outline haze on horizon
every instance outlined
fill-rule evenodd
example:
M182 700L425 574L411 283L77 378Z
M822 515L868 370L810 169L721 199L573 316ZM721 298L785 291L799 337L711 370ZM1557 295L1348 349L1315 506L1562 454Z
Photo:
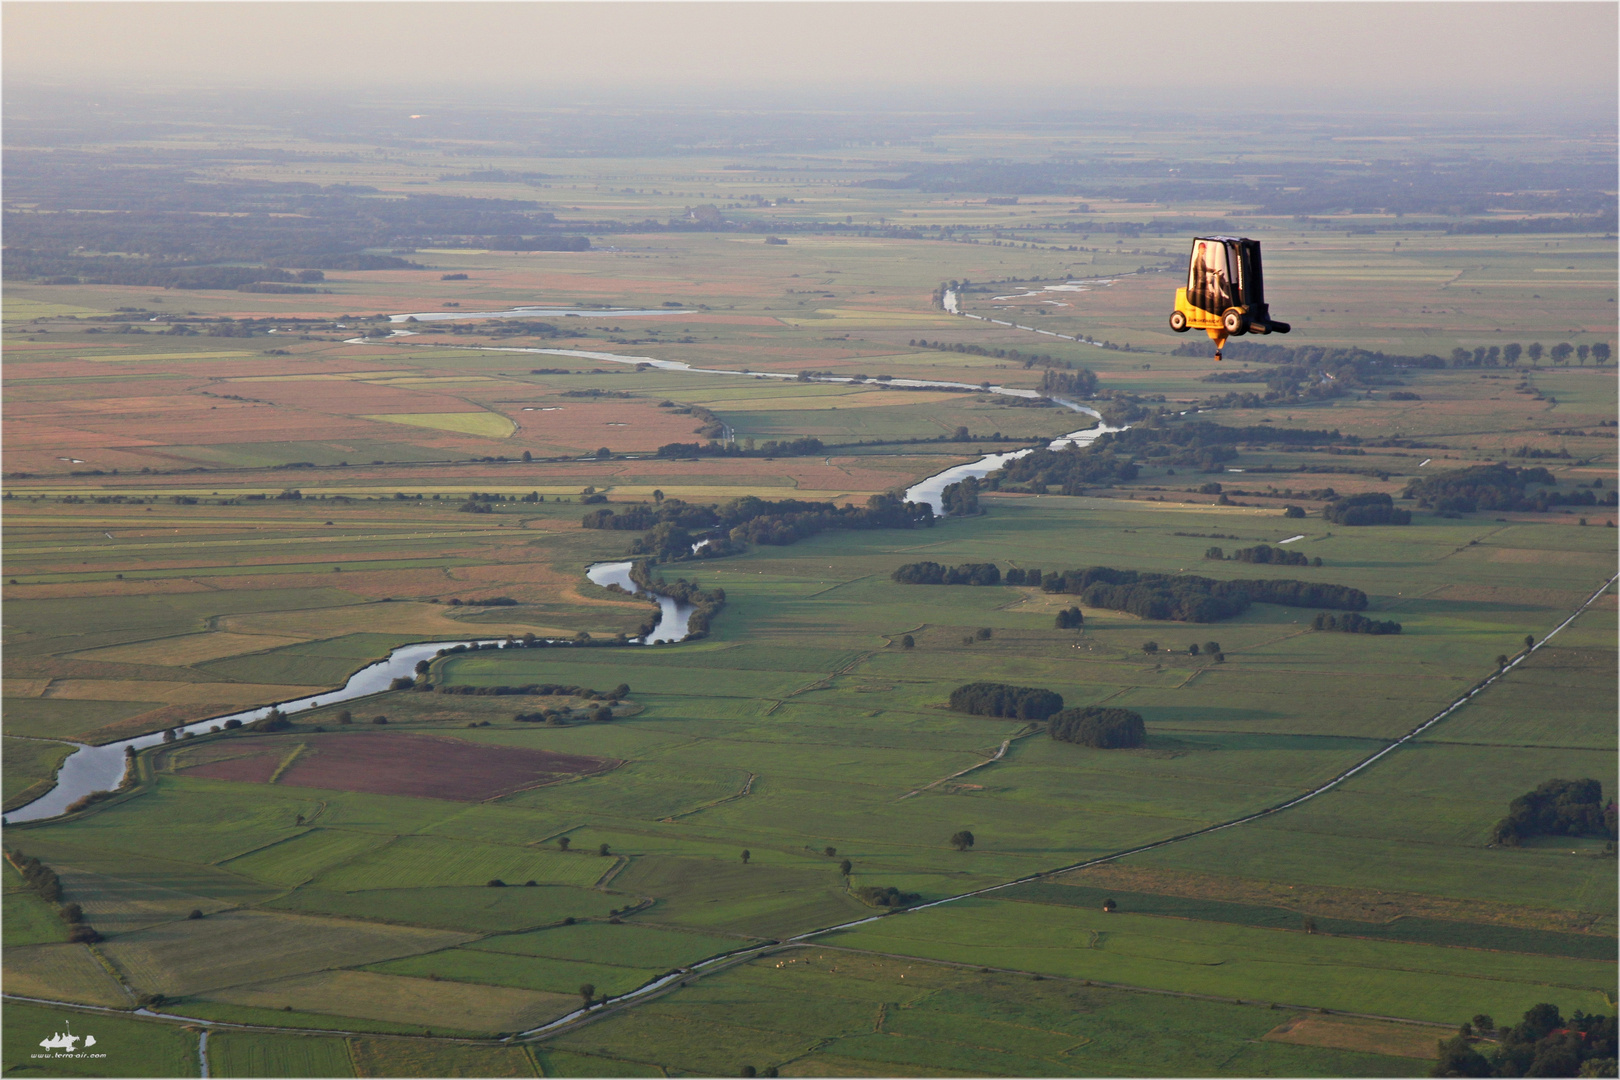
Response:
M532 103L536 94L562 102L658 95L658 104L712 102L736 106L833 105L881 94L894 106L1027 103L1029 108L1183 106L1194 112L1366 108L1516 113L1527 119L1612 118L1616 109L1618 5L1611 3L753 3L219 2L56 3L33 0L3 4L5 80L9 86L162 91L192 87L410 95L419 101L500 93Z

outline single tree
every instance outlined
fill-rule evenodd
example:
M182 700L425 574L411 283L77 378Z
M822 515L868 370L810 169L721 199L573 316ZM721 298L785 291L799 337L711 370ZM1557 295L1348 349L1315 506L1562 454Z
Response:
M1103 901L1102 910L1106 913L1111 913L1116 910L1117 904L1115 900L1111 898L1108 898Z
M1197 656L1200 652L1200 647L1196 642L1188 646L1188 652L1190 655Z
M487 881L487 887L505 887L505 883L502 879L494 878Z
M1534 646L1535 642L1533 635L1526 635L1524 639L1524 644L1526 649L1530 649Z
M1533 366L1539 366L1539 360L1543 354L1543 346L1538 342L1533 342L1525 350L1527 354L1532 362Z
M599 847L598 852L599 856L606 857L611 854L609 846L607 843L601 843Z
M189 920L198 920L205 917L201 909L192 909L186 918Z
M568 851L571 843L570 837L566 836L557 837L557 843L560 850L565 852Z
M911 634L905 634L900 640L901 647L904 649L911 649L915 647L915 639Z
M595 453L595 457L599 460L605 460L611 457L611 450L606 447L600 447Z
M522 460L527 463L532 461L532 451L525 450L522 455Z
M1493 1018L1488 1014L1476 1014L1471 1021L1476 1032L1483 1036L1488 1036L1494 1032L1496 1026Z
M1507 666L1509 662L1509 657L1504 654L1499 654L1496 659L1499 669Z
M835 857L837 853L836 848L832 846L828 846L824 848L824 853L828 858Z
M1516 366L1523 351L1523 347L1517 343L1511 343L1503 347L1503 358L1507 365L1511 368Z
M975 842L975 838L971 832L966 830L961 830L951 836L950 843L959 851L964 851L973 846Z
M1153 654L1157 652L1159 647L1156 641L1147 641L1142 646L1142 651L1147 654Z
M976 630L975 637L979 640L988 640L992 638L993 634L992 628L987 627L983 627Z
M580 986L578 991L584 1002L586 1007L589 1007L595 996L596 990L595 986L589 983L585 983Z
M1222 650L1220 644L1214 641L1209 641L1204 643L1203 648L1204 652L1210 654L1220 653Z
M1565 365L1575 348L1568 342L1562 342L1552 347L1550 354L1552 360L1555 365Z
M1588 344L1582 344L1577 348L1576 353L1579 365L1584 366L1591 352L1591 346Z
M750 861L751 853L748 849L744 849L741 853L741 860L745 865Z
M1611 346L1607 343L1603 342L1599 342L1592 345L1591 350L1591 354L1596 365L1601 366L1605 365L1611 358Z
M427 673L430 667L428 660L422 660L417 662L414 668L415 674L420 675Z
M661 504L665 498L665 494L662 490L656 489L652 493L655 503Z
M850 860L846 858L840 861L839 868L840 874L846 878L850 876L852 872L852 864Z

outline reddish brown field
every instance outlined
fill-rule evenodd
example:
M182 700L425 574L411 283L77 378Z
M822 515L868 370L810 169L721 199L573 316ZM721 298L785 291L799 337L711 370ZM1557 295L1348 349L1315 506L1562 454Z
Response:
M361 732L276 737L262 740L227 740L196 753L195 757L214 758L185 768L186 775L267 784L300 743L303 747L275 780L280 785L473 802L492 799L573 776L605 772L622 763L614 760L503 746L490 746L437 736Z

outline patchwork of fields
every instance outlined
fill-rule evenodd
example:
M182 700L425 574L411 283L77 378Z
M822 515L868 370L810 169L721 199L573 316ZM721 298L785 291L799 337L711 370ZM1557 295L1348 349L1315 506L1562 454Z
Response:
M48 791L74 743L105 744L332 688L402 643L535 636L604 647L478 650L432 658L414 688L325 703L274 731L209 730L141 751L124 790L51 820L4 827L5 1071L25 1073L38 1043L68 1021L107 1048L106 1060L53 1062L59 1075L224 1076L1401 1076L1427 1070L1438 1041L1481 1012L1510 1024L1535 1004L1609 1016L1617 999L1615 847L1599 830L1498 842L1511 802L1547 780L1594 778L1611 805L1617 780L1614 371L1589 349L1612 338L1613 236L1600 233L1472 235L1406 219L1241 214L1272 258L1273 307L1296 323L1289 344L1465 356L1386 370L1343 393L1269 390L1279 363L1181 354L1163 319L1183 243L1136 227L1165 213L1215 215L1207 206L1045 196L1020 204L849 182L845 158L808 152L775 173L722 171L711 153L658 160L732 195L774 184L760 223L811 214L826 232L620 231L587 252L422 246L417 269L329 270L318 294L7 281L4 791L8 812ZM977 512L911 529L831 530L657 569L725 598L706 635L671 646L627 645L653 606L588 582L586 565L623 558L640 533L581 527L581 514L755 497L860 504L987 453L1030 447L1085 423L1070 410L989 392L1091 369L1109 415L1170 433L1204 422L1246 429L1219 460L1186 448L1133 451L1131 477L981 491ZM1214 623L1154 619L1035 586L904 585L894 570L922 560L1053 573L1087 567L1358 589L1396 635L1313 630L1317 608L1261 603ZM624 161L524 158L553 189L456 177L467 165L438 150L301 165L392 197L562 198L579 214L677 216L691 200L622 187ZM1043 722L953 712L951 690L977 680L1049 689L1067 705L1133 710L1146 725L1141 746L1104 750L1051 738ZM1534 489L1590 500L1514 509L1444 509L1401 498L1407 483L1494 460L1551 471ZM551 328L501 334L496 319L424 320L400 338L357 336L404 312L499 310L540 300L583 307ZM1315 798L1235 827L1189 835L1287 803L1382 751L1539 643L1578 608L1580 615L1447 719ZM1338 496L1376 492L1414 510L1410 525L1341 525L1322 513ZM1472 364L1472 349L1536 339L1586 346L1579 363ZM1071 337L955 318L928 299L939 282L960 280L965 310ZM249 320L248 337L158 332L165 321ZM251 159L231 176L308 183L285 162ZM1259 544L1305 564L1219 558ZM32 857L54 872L60 897L23 878ZM906 378L966 382L962 393L890 386ZM910 143L888 148L911 168L933 161ZM807 438L822 448L795 456L766 443ZM1272 153L1327 154L1262 135ZM917 228L853 228L859 213ZM1026 151L974 134L988 156Z

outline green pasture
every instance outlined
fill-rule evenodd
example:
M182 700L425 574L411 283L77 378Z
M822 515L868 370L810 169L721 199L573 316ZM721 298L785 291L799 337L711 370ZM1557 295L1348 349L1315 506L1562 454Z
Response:
M828 935L825 944L897 955L1033 971L1128 985L1245 998L1446 1023L1476 1011L1515 1016L1539 1001L1554 1000L1564 1011L1601 1009L1615 992L1613 963L1308 934L1078 908L1057 908L972 899Z
M1275 906L1135 892L1080 885L1059 878L1061 884L1050 881L1027 882L994 892L994 899L1101 909L1105 901L1114 900L1121 912L1226 923L1290 931L1305 930L1312 933L1598 960L1613 959L1613 937L1531 929L1474 922L1406 916L1379 923L1306 914L1296 910Z
M355 1075L346 1044L342 1039L272 1034L268 1033L218 1030L210 1032L208 1047L210 1074L230 1078L293 1077L306 1078L345 1077Z
M5 805L21 804L48 791L61 763L75 749L69 744L32 739L6 737L3 742L3 794ZM9 727L12 718L8 715L5 719Z
M500 953L466 947L374 965L371 970L392 974L512 987L562 994L576 994L583 985L594 985L599 994L620 995L635 989L662 973L662 969L648 965L632 966Z
M958 1075L1266 1076L1410 1075L1415 1063L1387 1056L1260 1041L1260 1036L1294 1013L1216 1001L1127 992L1058 979L1032 980L1028 974L996 973L812 947L786 951L697 982L636 1010L626 1011L540 1044L535 1055L544 1062L561 1052L585 1053L620 1062L653 1064L708 1075L735 1075L745 1064L787 1076L843 1075L919 1076Z
M33 1074L74 1077L194 1077L200 1074L197 1036L174 1024L148 1022L112 1013L75 1011L10 1001L6 1006L3 1043L4 1071L16 1075ZM35 1058L54 1053L40 1048L39 1043L65 1031L79 1037L74 1053L95 1056ZM95 1036L97 1045L86 1049L82 1037Z
M492 889L482 886L415 888L385 888L348 892L331 892L305 886L271 902L271 906L288 911L302 911L387 922L482 931L513 931L562 922L566 918L604 917L625 902L616 895L574 887L551 885L517 889Z

